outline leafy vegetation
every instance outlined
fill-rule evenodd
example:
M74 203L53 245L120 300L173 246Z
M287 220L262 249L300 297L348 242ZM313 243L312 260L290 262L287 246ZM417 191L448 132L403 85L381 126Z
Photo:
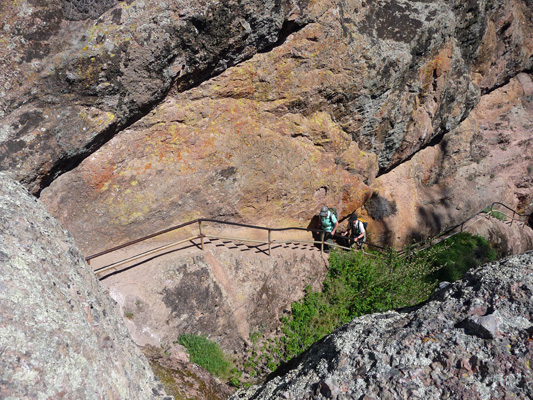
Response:
M497 219L502 221L506 221L507 219L507 217L502 212L496 211L492 211L491 216L492 216Z
M501 212L496 210L492 210L492 208L493 207L489 206L482 210L483 213L490 213L492 217L502 221L506 221L507 219L506 215Z
M304 297L299 301L292 303L292 314L282 318L282 336L273 338L266 337L260 332L251 332L250 345L240 372L233 367L216 344L201 336L191 335L181 335L177 341L189 350L191 361L202 366L215 375L227 380L236 387L249 385L249 381L257 381L285 362L307 350L311 345L344 324L359 316L418 304L426 300L434 291L439 281L456 281L469 269L497 258L497 253L483 237L461 233L427 250L417 252L413 250L402 255L392 251L386 255L360 252L332 251L329 258L329 271L320 292L313 290L311 286L306 287Z
M246 373L253 379L267 374L275 370L283 359L282 344L280 338L269 338L265 337L259 332L252 332L250 336L251 347L247 353L246 360L243 364Z
M485 238L465 233L461 233L428 250L408 253L400 256L395 252L382 256L352 252L333 251L329 259L330 267L321 291L314 291L309 285L305 290L303 299L293 303L291 315L282 319L282 338L266 340L257 332L250 337L253 345L245 367L251 377L264 375L280 364L303 352L314 343L330 333L338 327L358 316L417 304L427 299L434 291L438 281L456 281L469 269L497 258L497 254Z
M452 237L443 243L436 246L437 250L442 246L446 247L446 251L437 251L435 259L433 262L437 270L432 277L440 281L448 281L453 282L461 278L469 269L497 259L498 255L496 251L491 247L489 242L484 238L478 235L473 235L463 232Z
M219 377L219 378L233 380L236 371L232 363L231 363L217 344L202 336L190 334L181 334L176 342L186 347L189 353L191 362L192 362L203 367L212 374Z
M358 316L416 304L427 299L435 289L436 281L429 278L434 271L433 261L435 253L432 249L416 254L412 253L402 257L393 251L385 257L371 257L360 252L333 252L330 257L330 268L321 292L313 291L309 286L303 299L292 304L292 316L283 320L283 333L284 355L286 359L291 358L306 350L309 346L331 332L339 326Z

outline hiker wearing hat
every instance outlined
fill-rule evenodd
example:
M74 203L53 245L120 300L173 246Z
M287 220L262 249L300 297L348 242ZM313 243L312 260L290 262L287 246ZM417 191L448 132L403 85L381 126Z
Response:
M356 245L360 250L366 241L366 229L367 225L366 221L358 217L357 213L353 213L349 218L348 223L348 231L342 234L344 236L348 235L350 239L350 247L354 247Z
M325 240L331 240L334 236L338 226L338 220L336 215L336 211L332 209L331 210L326 206L322 206L319 216L320 217L321 229L326 232L325 236Z

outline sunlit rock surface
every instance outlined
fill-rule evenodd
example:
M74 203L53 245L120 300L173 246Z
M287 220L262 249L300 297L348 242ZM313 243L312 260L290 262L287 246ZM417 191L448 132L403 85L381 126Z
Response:
M8 399L20 398L135 399L166 399L161 383L156 381L147 361L131 339L115 304L98 283L70 236L33 196L29 195L22 186L0 173L0 342L1 362L0 397Z
M166 88L163 94L150 95L149 107L120 117L121 123L106 137L110 140L70 172L63 174L42 192L42 199L77 239L83 251L88 253L201 216L279 227L292 225L306 227L323 203L337 208L343 218L377 195L402 206L387 219L367 213L376 243L401 246L462 218L497 199L526 213L531 212L531 186L511 178L514 188L503 184L518 172L528 181L531 110L529 88L533 49L531 11L525 1L465 2L337 1L325 0L282 7L278 22L267 19L256 28L273 23L277 38L263 48L265 33L255 33L253 24L246 39L265 51L236 59L209 71L191 75L198 78L191 86L175 74L165 85L142 74L128 75L128 93L147 93L152 85ZM488 157L500 147L493 143L501 127L485 104L514 103L517 108L504 106L497 111L500 121L510 121L506 136L513 149L489 162ZM149 11L158 17L182 15L181 2L163 12L133 1L139 20ZM185 29L196 29L196 41L211 31L208 24L190 24L179 18ZM435 205L444 202L448 192L457 192L443 214ZM104 27L118 10L112 9L95 22ZM205 52L224 52L226 41L219 40ZM213 13L221 7L233 7L231 2L204 5ZM518 167L507 162L521 153ZM97 97L100 104L112 98L102 94ZM397 191L406 193L405 197L390 194ZM433 185L432 191L418 188Z

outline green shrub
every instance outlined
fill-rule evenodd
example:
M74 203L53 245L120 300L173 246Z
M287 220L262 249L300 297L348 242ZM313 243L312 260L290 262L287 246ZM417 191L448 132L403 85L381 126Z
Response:
M329 259L330 267L321 292L316 292L307 286L303 300L292 303L292 313L290 317L284 318L282 330L285 335L282 339L286 360L304 351L313 343L330 333L339 326L358 316L416 304L427 299L437 284L429 278L433 271L434 250L429 250L416 254L412 253L401 257L394 252L384 257L371 257L360 252L332 252Z
M440 281L448 281L453 282L461 278L469 269L497 259L498 255L496 251L491 247L489 242L483 237L464 232L456 235L448 239L444 242L436 246L437 248L442 247L446 247L443 251L437 252L433 265L439 269L431 276Z
M282 319L282 330L283 336L275 341L272 346L261 345L261 336L258 332L251 335L252 347L251 354L245 366L252 376L263 376L267 371L301 353L343 324L359 316L414 305L424 301L433 293L438 280L454 281L459 278L470 268L495 259L497 254L483 237L462 233L427 250L417 252L413 250L401 256L392 251L385 255L371 254L360 252L333 251L329 258L329 270L321 291L314 291L309 285L305 290L305 295L301 300L293 303L291 315Z
M492 211L491 216L492 216L497 219L502 221L506 221L507 219L507 217L502 212L498 211Z
M203 367L212 374L224 379L228 379L232 378L234 367L230 361L227 358L219 346L205 337L191 334L181 334L176 342L186 347L189 353L191 362L192 362Z
M506 221L507 219L507 217L503 213L499 211L494 210L493 211L491 206L489 206L482 210L483 213L489 213L490 211L491 216L497 219L502 221Z

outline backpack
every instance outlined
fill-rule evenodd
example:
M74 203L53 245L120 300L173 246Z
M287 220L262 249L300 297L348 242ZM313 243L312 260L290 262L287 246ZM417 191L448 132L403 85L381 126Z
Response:
M328 208L328 211L334 215L338 222L338 214L335 208Z

